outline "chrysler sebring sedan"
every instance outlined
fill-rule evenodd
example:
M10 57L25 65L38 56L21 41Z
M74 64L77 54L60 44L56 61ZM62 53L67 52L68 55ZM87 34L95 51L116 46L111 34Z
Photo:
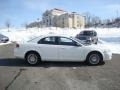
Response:
M28 64L32 65L36 65L37 64L41 62L39 61L72 61L76 62L81 61L85 61L87 64L92 65L98 65L104 62L104 60L111 60L112 56L112 54L110 50L103 45L85 45L81 43L81 41L75 38L65 36L57 35L45 35L47 36L43 36L37 37L25 43L16 43L15 54L16 57L19 58L25 59L28 63Z

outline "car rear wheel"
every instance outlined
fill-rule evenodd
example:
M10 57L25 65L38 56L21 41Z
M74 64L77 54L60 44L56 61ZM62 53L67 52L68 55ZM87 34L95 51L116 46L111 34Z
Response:
M39 54L38 54L34 52L31 52L27 54L25 58L28 63L28 64L33 65L35 65L39 63L40 62L40 58Z
M87 61L88 65L98 65L102 63L103 61L102 55L98 53L93 53L89 54L86 61Z

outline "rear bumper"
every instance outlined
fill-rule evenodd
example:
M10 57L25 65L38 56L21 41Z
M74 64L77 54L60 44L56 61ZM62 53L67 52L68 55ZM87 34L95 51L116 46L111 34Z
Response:
M14 55L17 59L18 58L24 59L24 54L22 53L17 49L15 49L14 51Z

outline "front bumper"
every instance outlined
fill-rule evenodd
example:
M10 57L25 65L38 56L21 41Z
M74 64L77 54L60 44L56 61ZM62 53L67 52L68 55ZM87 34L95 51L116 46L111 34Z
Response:
M104 55L103 60L111 60L112 58L112 52L104 52Z

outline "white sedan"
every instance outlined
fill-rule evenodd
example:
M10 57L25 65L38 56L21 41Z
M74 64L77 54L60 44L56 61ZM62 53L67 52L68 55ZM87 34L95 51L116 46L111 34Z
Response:
M41 62L39 61L85 61L87 64L92 65L97 65L101 63L105 60L111 60L112 58L112 54L109 49L102 45L83 45L78 39L70 37L58 35L45 35L47 36L43 36L37 37L25 43L17 43L16 45L15 52L15 56L19 58L25 59L30 65L35 65L39 63Z

